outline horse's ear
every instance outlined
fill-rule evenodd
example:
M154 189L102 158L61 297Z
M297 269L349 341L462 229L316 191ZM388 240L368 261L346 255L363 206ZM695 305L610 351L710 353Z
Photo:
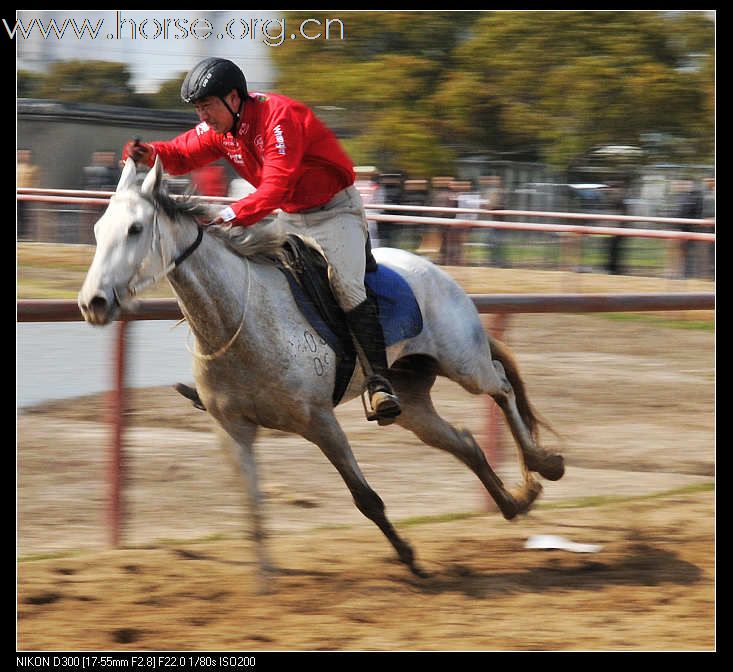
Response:
M157 156L154 165L145 178L141 187L141 192L145 194L152 195L159 190L163 173L162 161L161 163L159 156Z
M125 162L116 191L120 192L128 189L135 183L136 169L135 161L128 157Z

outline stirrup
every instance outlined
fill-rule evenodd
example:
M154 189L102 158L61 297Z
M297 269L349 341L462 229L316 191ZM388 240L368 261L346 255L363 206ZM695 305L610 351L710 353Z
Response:
M397 416L401 415L401 410L397 396L392 393L392 389L387 379L381 376L375 375L369 378L362 386L361 397L367 421L377 421L380 426L392 424ZM367 405L367 395L370 399ZM380 401L378 396L382 396ZM373 393L370 388L374 389Z

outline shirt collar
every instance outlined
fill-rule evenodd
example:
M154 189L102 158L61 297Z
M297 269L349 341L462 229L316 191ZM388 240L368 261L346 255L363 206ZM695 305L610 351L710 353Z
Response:
M241 138L247 137L254 124L257 112L256 107L256 100L254 95L248 93L248 96L244 103L241 114L239 128L236 137Z

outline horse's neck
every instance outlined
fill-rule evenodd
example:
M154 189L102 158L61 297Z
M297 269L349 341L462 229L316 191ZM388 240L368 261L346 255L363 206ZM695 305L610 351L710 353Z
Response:
M168 280L178 298L185 316L191 329L199 342L200 349L204 352L216 350L222 346L240 329L247 299L248 269L249 261L235 256L219 241L212 236L205 234L199 247L168 275ZM182 218L177 222L167 222L167 232L161 232L161 238L166 239L172 243L169 249L164 251L164 255L179 256L193 241L197 233L196 224L190 218Z

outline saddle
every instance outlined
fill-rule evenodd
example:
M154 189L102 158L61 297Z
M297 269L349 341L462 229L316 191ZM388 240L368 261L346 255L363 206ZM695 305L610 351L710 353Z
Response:
M298 308L321 339L333 349L336 355L336 376L332 398L334 406L340 402L353 375L357 359L353 340L348 328L344 312L338 304L333 294L328 277L328 262L320 251L296 234L289 234L283 244L282 258L276 265L287 279ZM399 274L385 266L379 266L373 256L370 241L367 236L365 286L367 293L376 303L387 346L417 335L422 331L423 323L421 311L413 293L407 282Z

